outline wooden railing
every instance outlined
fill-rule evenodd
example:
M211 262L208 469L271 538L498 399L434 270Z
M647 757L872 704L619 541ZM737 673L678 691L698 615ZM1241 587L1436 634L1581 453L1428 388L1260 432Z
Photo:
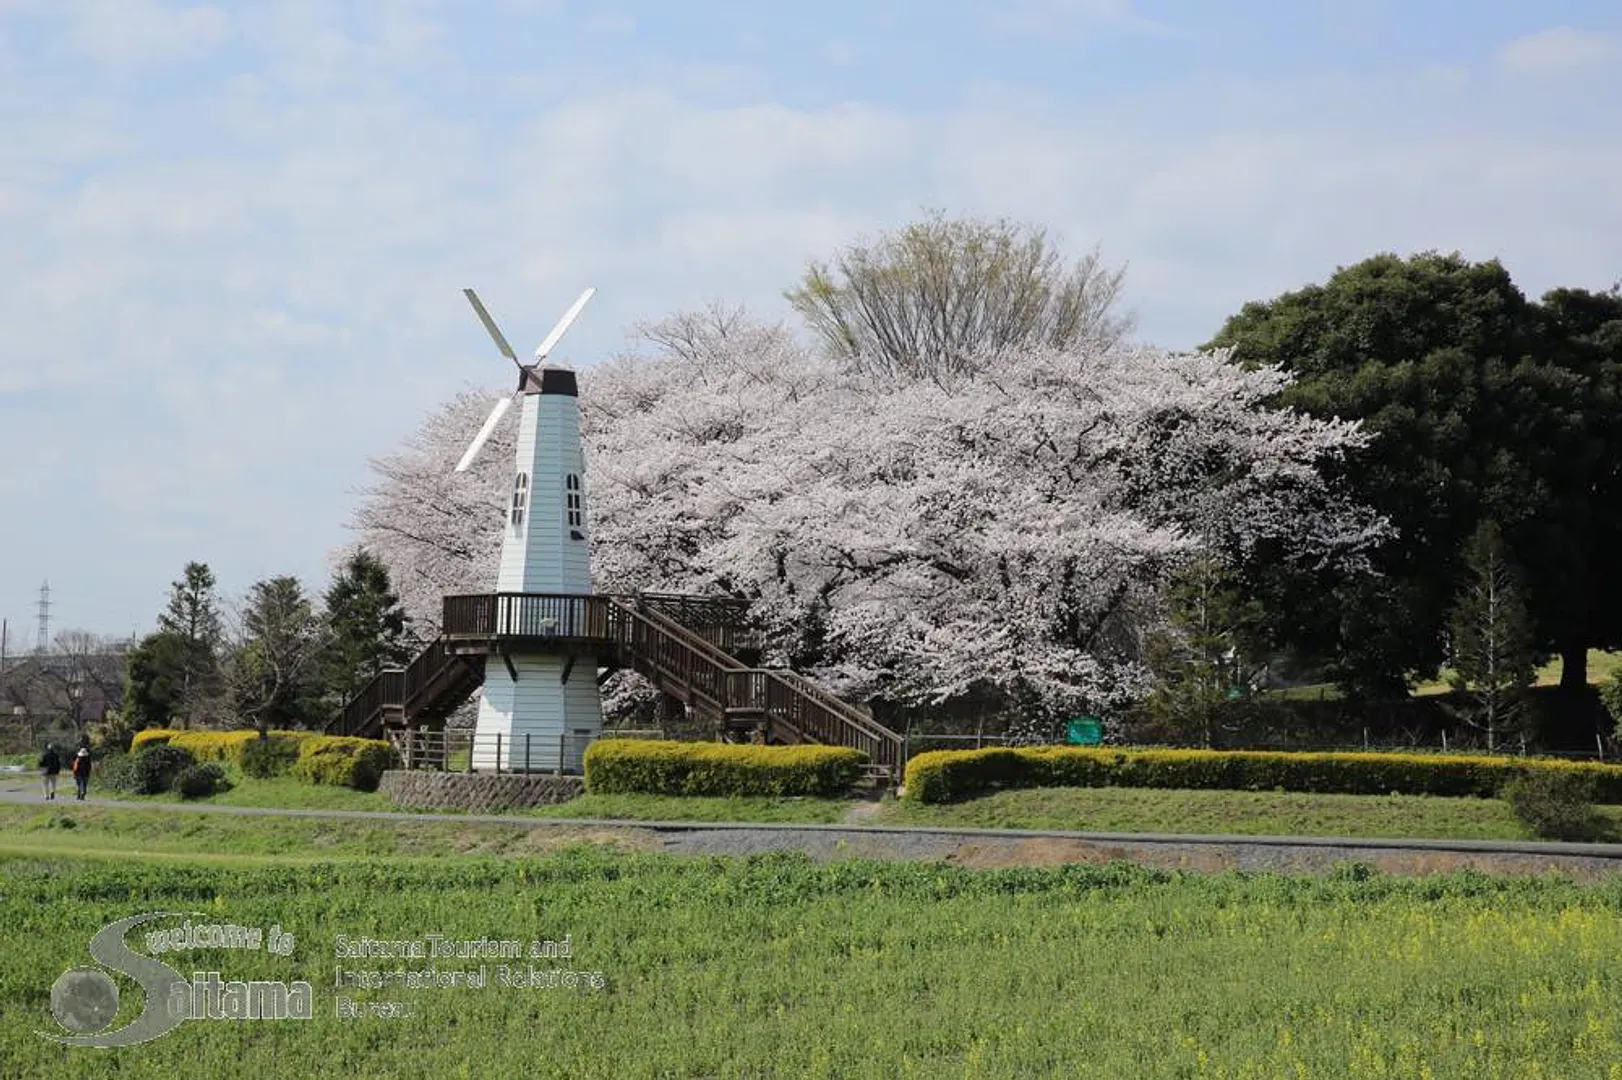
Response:
M405 670L384 672L348 704L331 729L346 734L375 734L391 709L410 727L424 718L441 719L467 696L482 674L483 658L469 655L469 646L496 648L501 642L521 647L522 640L553 639L579 643L583 653L628 663L667 692L721 721L739 713L756 715L784 737L862 749L875 765L896 772L903 764L903 738L872 719L868 714L792 671L749 667L728 651L747 635L737 601L655 595L628 597L607 595L492 593L445 597L441 637L429 645ZM719 630L715 636L706 635L703 626Z
M450 638L533 637L553 637L602 640L608 638L607 617L611 598L598 595L495 593L464 596L447 596L443 606L442 634Z
M853 747L867 752L873 764L895 772L902 766L902 737L872 719L865 712L827 692L812 681L789 670L750 668L657 610L626 610L622 601L615 606L633 618L640 633L632 649L633 661L642 656L659 670L645 673L657 682L675 678L688 686L701 688L710 711L721 715L738 710L760 713L768 724L787 725L801 740ZM650 641L645 644L639 637L643 626Z
M639 593L635 598L638 607L645 611L652 611L665 616L690 632L730 654L746 651L758 651L762 645L761 634L749 624L749 602L732 598L654 593Z
M482 659L454 656L447 651L445 639L432 641L405 669L386 669L373 679L348 703L327 730L332 734L376 737L391 720L402 723L413 722L424 712L438 720L464 701L477 685L482 671Z

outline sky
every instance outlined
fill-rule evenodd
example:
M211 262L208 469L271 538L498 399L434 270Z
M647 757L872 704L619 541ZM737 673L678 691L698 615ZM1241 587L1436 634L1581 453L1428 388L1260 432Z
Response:
M1126 271L1125 298L1147 343L1181 349L1207 341L1243 303L1304 286L1377 252L1459 251L1471 259L1499 258L1529 296L1559 285L1603 289L1622 277L1622 10L1615 0L906 0L788 4L707 0L589 3L566 0L278 0L209 4L159 0L0 0L0 606L14 650L34 645L39 584L52 584L52 632L147 633L186 561L207 561L229 599L267 576L292 573L320 592L374 457L398 447L436 405L468 386L507 389L511 376L458 291L474 285L518 349L530 349L586 284L599 291L554 357L583 367L626 348L634 325L718 300L793 321L782 295L811 261L935 210L1041 224L1076 258L1093 249Z

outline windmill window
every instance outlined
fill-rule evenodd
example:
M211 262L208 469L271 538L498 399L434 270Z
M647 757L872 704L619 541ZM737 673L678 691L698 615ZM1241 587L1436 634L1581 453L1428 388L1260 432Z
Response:
M510 516L511 526L518 527L523 524L527 503L528 485L528 474L520 471L515 478Z
M578 474L567 474L565 479L567 523L571 528L579 529L583 523L581 486Z

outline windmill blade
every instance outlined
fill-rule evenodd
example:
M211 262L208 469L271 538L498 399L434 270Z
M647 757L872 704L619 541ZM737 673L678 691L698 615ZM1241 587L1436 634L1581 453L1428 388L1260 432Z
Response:
M493 433L494 429L511 405L512 401L510 397L502 397L497 402L481 428L456 466L454 472L463 472L467 469Z
M481 321L501 352L515 363L519 364L518 358L500 330L472 288L465 288L464 293L473 307Z
M595 293L595 287L587 287L554 327L536 350L535 363L542 362L555 346Z

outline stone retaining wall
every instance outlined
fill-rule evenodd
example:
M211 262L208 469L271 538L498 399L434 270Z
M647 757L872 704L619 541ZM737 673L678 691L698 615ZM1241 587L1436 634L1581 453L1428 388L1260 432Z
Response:
M410 809L438 809L485 812L564 803L584 793L583 777L546 774L509 774L442 772L415 770L391 770L383 773L378 790L391 796L399 807Z

